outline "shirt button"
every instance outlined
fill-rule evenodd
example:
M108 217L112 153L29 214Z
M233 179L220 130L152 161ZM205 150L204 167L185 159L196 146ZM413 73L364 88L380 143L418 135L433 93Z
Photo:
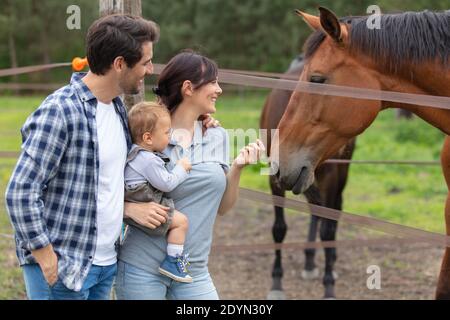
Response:
M89 256L89 260L92 260L93 257L91 256Z

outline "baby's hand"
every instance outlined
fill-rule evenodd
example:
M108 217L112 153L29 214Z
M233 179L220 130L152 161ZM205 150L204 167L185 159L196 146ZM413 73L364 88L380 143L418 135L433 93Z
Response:
M185 157L177 161L177 164L181 165L186 171L187 172L189 172L192 168L191 162L190 162L188 158Z

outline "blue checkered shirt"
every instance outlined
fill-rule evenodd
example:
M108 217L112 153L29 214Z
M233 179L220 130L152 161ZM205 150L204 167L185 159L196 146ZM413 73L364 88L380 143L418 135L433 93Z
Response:
M46 98L36 111L29 116L21 130L22 138L21 153L6 190L7 211L15 231L16 250L20 265L36 263L30 251L52 245L58 257L58 276L68 288L76 291L80 290L92 264L97 236L96 219L99 163L96 124L95 120L97 100L81 79L86 74L74 72L70 84L58 90ZM113 101L116 111L120 115L129 149L132 145L128 130L126 109L118 96Z

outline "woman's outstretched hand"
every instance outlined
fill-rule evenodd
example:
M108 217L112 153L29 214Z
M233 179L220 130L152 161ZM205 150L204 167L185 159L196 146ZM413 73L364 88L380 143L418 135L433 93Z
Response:
M239 154L233 162L233 165L236 166L241 169L247 165L252 164L256 164L260 159L263 152L265 152L265 148L263 143L258 139L255 141L257 142L251 143L242 149L241 150Z

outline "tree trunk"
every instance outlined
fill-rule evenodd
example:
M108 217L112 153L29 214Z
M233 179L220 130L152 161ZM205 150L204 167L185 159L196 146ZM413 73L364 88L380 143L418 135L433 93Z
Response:
M38 17L43 22L38 25L40 47L41 61L42 64L51 64L50 53L50 49L47 32L48 32L48 21L44 14L46 9L45 4L37 0L32 0L32 14ZM40 82L49 83L50 81L50 70L40 72Z
M49 29L48 20L44 18L44 21L39 32L40 34L41 51L41 55L42 63L45 64L50 64L51 62L50 51L50 46L48 36ZM51 79L50 74L50 70L46 70L48 71L43 72L43 82L48 83L49 83Z
M15 17L13 9L12 1L8 0L6 4L10 21L11 20L13 20L9 23L8 32L8 44L9 52L10 64L11 68L17 68L18 66L17 53L16 48L16 44L13 32L13 28L11 27L15 22ZM19 76L16 75L12 76L12 81L15 83L19 82L18 81L18 77ZM19 91L17 88L14 93L19 95Z
M17 56L15 40L12 30L9 27L8 36L8 41L9 53L11 68L16 68L18 67ZM17 82L17 76L16 74L13 78L14 82Z
M101 16L118 13L127 14L131 14L137 16L142 16L142 9L141 0L99 0L100 17ZM145 85L143 85L140 93L136 95L124 95L124 102L128 110L135 104L144 100L145 96Z

